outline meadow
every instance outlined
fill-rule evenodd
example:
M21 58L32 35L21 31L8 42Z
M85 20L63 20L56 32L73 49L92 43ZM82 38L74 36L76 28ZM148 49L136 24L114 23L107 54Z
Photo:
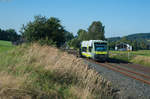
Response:
M136 51L110 51L110 53L116 54L120 54L118 53L123 54L127 54L128 53L133 55L137 55L146 56L150 56L150 50L140 50Z
M14 47L10 41L4 41L0 40L0 54L2 52L6 52L10 50L15 47L15 45Z
M110 51L110 58L113 58L121 60L128 62L135 63L136 64L140 64L144 66L150 66L150 50L140 50L136 51Z

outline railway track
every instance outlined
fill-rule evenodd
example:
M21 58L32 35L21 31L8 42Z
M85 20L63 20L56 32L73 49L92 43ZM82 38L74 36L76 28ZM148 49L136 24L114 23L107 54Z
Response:
M86 59L91 62L99 65L107 68L113 71L118 72L121 74L122 74L128 77L139 81L147 84L150 85L150 76L146 75L142 73L136 72L132 70L128 69L121 65L119 67L119 64L114 64L110 62L111 63L108 62L102 63L95 61L91 59ZM68 50L70 51L66 51L70 54L72 54L78 56L78 55L77 51L73 50ZM134 69L137 69L135 66Z
M150 85L150 76L148 76L144 74L130 70L122 67L123 66L118 66L111 63L106 62L104 63L97 62L93 60L88 59L88 61L90 61L91 62L99 65L107 68L116 72L118 72L133 79L140 81L149 85Z

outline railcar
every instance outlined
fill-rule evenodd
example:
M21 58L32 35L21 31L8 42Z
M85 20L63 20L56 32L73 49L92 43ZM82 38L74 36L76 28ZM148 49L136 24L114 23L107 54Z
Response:
M108 48L108 42L103 40L90 40L88 41L82 41L80 45L79 53L81 57L85 57L94 59L95 60L102 61L106 61L108 58L109 51Z

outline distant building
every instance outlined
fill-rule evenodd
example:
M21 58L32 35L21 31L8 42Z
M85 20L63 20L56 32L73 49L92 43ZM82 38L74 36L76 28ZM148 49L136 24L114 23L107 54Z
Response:
M122 43L124 42L120 43L115 46L115 50L118 51L132 51L132 46L126 43Z

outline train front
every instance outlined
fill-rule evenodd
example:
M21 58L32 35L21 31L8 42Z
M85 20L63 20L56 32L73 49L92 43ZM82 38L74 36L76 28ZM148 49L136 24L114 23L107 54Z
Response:
M103 41L105 42L94 42L93 47L94 45L94 59L97 60L102 61L106 61L108 58L108 48L107 41Z

